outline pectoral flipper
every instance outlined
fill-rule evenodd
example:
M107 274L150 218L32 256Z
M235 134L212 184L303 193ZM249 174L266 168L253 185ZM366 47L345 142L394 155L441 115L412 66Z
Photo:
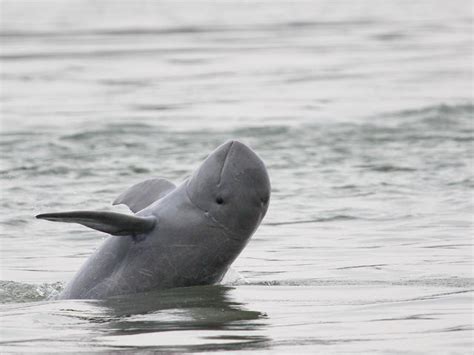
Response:
M49 213L37 215L36 218L52 221L71 223L77 223L99 231L107 233L116 236L122 236L129 235L133 236L149 232L153 229L156 223L156 217L142 217L112 212L98 211L73 211L67 212Z

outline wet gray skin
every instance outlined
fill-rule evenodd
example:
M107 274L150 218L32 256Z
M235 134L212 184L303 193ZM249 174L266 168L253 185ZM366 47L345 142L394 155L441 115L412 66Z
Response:
M264 163L249 147L237 141L228 141L212 152L191 177L177 187L163 179L154 179L135 185L118 197L114 203L126 203L136 214L132 216L109 212L69 212L42 214L36 218L58 221L79 223L98 230L112 234L85 263L58 298L65 299L78 299L82 298L97 299L126 294L177 287L212 284L220 281L230 266L245 246L265 215L268 207L270 195L270 182Z

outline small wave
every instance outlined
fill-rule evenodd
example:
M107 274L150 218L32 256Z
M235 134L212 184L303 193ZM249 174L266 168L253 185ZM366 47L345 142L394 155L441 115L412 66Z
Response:
M27 219L18 217L13 217L15 218L9 218L3 221L2 222L3 225L10 226L22 226L28 224L29 221Z
M53 176L68 175L71 171L70 167L63 165L44 164L46 160L42 160L41 164L36 165L22 166L0 171L0 178L11 179L15 178L19 176L32 176L36 177L43 176L48 176L55 175Z
M60 140L69 141L85 141L98 138L111 137L115 135L130 134L139 134L145 132L149 132L158 133L160 132L155 132L157 127L147 124L142 123L134 124L130 124L124 123L122 124L109 124L97 128L92 130L83 130L78 132L66 134L59 137Z
M60 293L64 287L63 283L59 282L51 283L45 283L38 285L34 284L30 284L12 281L0 281L0 303L16 303L40 301L52 299Z
M178 49L146 48L144 49L104 49L76 51L73 50L69 51L47 51L49 52L34 51L19 53L12 53L0 54L0 59L7 61L28 60L48 59L87 58L97 58L115 56L130 56L172 53L189 51L188 52L199 50L197 48L189 47L190 48Z
M373 171L380 172L412 172L417 170L414 168L399 166L397 166L389 164L365 164L363 165L357 165L356 167L362 168L366 168Z
M367 280L345 279L309 279L279 280L257 281L247 280L246 285L255 286L289 286L298 287L321 286L366 286L375 285L398 286L423 286L436 287L459 288L471 289L474 288L474 278L453 277L451 278L419 279L405 280Z
M163 35L184 34L221 32L226 30L226 28L218 27L179 26L175 27L164 28L142 27L133 27L101 29L66 30L60 31L41 31L37 30L33 31L24 30L20 31L16 30L2 31L0 38L11 38L15 39L22 38L42 38L46 37L51 38L56 38L88 36L117 36L121 37L129 35L132 36L141 35L139 36L150 35L156 36L159 35Z
M169 111L183 108L185 106L182 104L169 104L165 105L149 104L138 104L136 105L132 105L132 109L139 111Z
M282 222L273 222L263 223L263 225L267 225L274 226L283 225L304 224L319 223L335 221L346 220L352 220L357 219L356 217L347 215L337 215L330 217L313 219L309 220L284 221Z
M233 25L188 25L164 27L148 26L131 26L103 28L95 28L73 29L57 31L43 30L5 30L0 33L0 38L9 39L38 38L64 38L87 37L95 36L100 37L118 37L122 38L125 36L173 36L178 35L209 34L215 33L220 34L228 32L250 32L292 30L300 30L320 28L324 28L345 27L349 26L354 27L374 25L378 23L372 19L363 19L350 21L346 20L341 21L337 20L329 21L299 21L279 22L271 24L260 24L254 25L248 24L244 26L235 24Z
M339 267L335 269L337 270L354 269L364 268L368 268L381 269L381 267L389 265L387 264L369 264L367 265L359 265L351 266Z
M451 181L446 184L448 186L464 186L470 188L474 188L474 179L470 178L466 178L464 179L453 181Z
M474 104L470 103L464 103L462 104L453 104L455 105L442 104L420 108L421 109L404 110L397 113L396 116L407 117L419 116L424 117L441 117L457 115L464 114L472 114L474 110Z
M230 268L224 276L220 283L222 285L228 286L239 285L244 285L248 284L248 281L236 270L232 268Z
M410 133L409 136L412 140L429 139L443 140L468 141L472 140L472 118L474 110L474 105L471 103L461 103L459 104L443 104L435 105L413 110L405 110L389 115L397 119L398 127Z
M372 36L373 38L382 42L398 41L407 37L407 34L403 32L399 31L391 31L389 32L379 33Z
M230 133L236 136L242 136L257 137L261 140L263 137L274 136L287 136L290 132L291 128L285 125L273 125L271 126L258 126L238 128L233 129Z
M338 20L316 21L294 21L286 22L278 24L277 28L284 28L284 27L301 29L306 28L334 27L343 27L352 26L356 27L361 26L374 25L378 23L378 22L372 19L366 18L362 18L355 20Z

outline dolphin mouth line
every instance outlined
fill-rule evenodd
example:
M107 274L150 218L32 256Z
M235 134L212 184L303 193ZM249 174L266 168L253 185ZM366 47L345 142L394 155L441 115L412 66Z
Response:
M232 149L232 147L234 143L234 141L231 141L231 143L225 155L224 159L224 163L223 163L219 174L219 178L217 186L220 186L222 178L222 176L224 172L228 159L229 154Z
M197 209L204 213L204 215L208 218L216 225L223 230L229 240L230 239L236 241L240 241L240 236L237 234L228 229L228 228L218 221L207 211L198 206L192 199L188 191L188 187L189 179L186 183L185 190L186 195L192 205Z

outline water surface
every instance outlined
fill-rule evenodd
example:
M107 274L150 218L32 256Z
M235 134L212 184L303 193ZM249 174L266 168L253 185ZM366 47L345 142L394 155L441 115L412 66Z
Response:
M85 352L128 351L320 353L469 353L473 346L473 147L472 13L469 2L404 1L312 2L115 2L80 1L60 2L1 1L1 203L0 352ZM128 210L109 205L128 186L157 175L180 183L211 150L229 138L238 138L258 152L267 164L273 188L269 212L262 225L234 265L242 277L230 276L223 285L178 289L101 301L51 301L104 237L81 226L40 222L32 217L41 212L82 209Z

